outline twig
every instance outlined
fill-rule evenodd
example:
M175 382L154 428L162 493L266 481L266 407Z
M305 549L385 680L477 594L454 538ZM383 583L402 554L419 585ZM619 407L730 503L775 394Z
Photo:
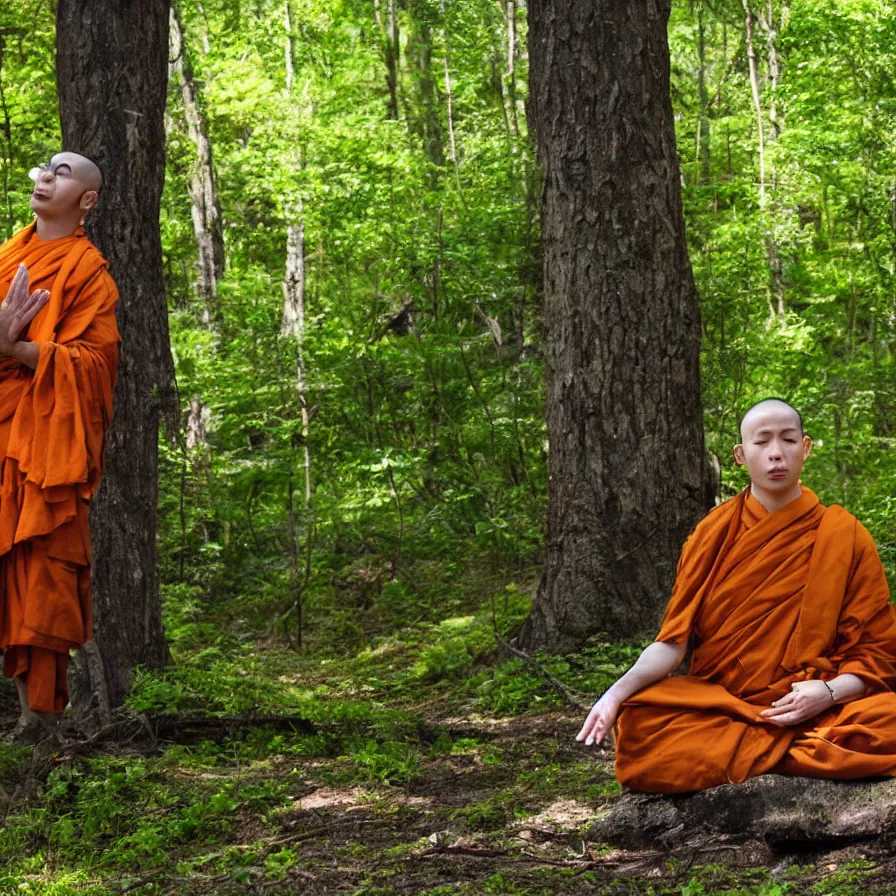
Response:
M506 651L532 665L545 680L558 691L567 703L572 706L587 710L593 705L593 701L586 699L581 693L573 691L548 672L538 660L526 652L515 647L508 642L496 631L495 636L498 642Z

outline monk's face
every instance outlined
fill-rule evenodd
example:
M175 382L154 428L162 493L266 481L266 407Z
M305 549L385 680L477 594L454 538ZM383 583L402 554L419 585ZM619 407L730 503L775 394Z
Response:
M30 201L31 208L37 216L46 220L71 220L77 223L96 202L99 186L99 173L92 161L75 153L63 152L54 155L48 164L32 171L35 184Z
M756 406L745 417L741 427L742 442L733 449L736 462L746 466L754 487L772 493L785 493L798 486L802 469L812 447L811 439L803 433L798 414L784 402L770 401Z

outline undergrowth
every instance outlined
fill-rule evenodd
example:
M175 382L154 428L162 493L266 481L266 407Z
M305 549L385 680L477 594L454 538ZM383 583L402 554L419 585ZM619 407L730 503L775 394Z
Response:
M814 871L773 879L759 871L669 867L660 880L626 879L566 866L586 853L587 829L581 825L619 792L609 761L571 744L580 710L568 714L570 693L588 702L631 663L639 647L596 640L573 657L505 657L504 646L528 610L528 597L511 586L481 607L436 623L406 624L358 649L338 653L329 645L300 654L272 641L263 646L220 636L198 644L195 627L169 632L178 663L162 675L139 672L128 705L137 714L223 721L213 736L191 735L162 742L52 757L38 775L31 752L0 742L0 795L6 818L0 830L0 892L44 896L267 893L323 892L400 896L411 893L528 894L535 896L584 892L665 896L844 894L854 885L874 892L874 868L858 863L822 878ZM546 865L518 866L513 860L526 830L543 831ZM495 852L491 867L477 859L462 869L438 850L466 843ZM547 712L567 711L561 737L534 729ZM813 878L816 889L799 888L800 875Z

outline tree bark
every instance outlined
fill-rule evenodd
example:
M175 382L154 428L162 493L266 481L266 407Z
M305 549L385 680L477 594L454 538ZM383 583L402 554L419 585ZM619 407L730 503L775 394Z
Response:
M196 288L203 303L202 323L209 328L220 324L220 309L217 292L217 282L223 276L225 261L222 219L214 169L212 149L207 126L199 101L198 90L184 37L178 1L171 4L170 23L170 61L171 73L179 83L188 133L196 151L196 159L188 185L191 202L191 214L195 238L197 243L199 276Z
M435 76L432 69L433 41L433 30L426 18L426 10L411 6L411 25L406 58L414 66L414 82L416 97L413 110L409 109L409 124L421 141L425 155L431 167L429 178L431 185L435 188L445 161L441 122Z
M284 301L280 335L284 338L293 338L296 343L296 388L301 424L302 467L304 480L304 500L302 516L301 534L304 541L304 566L300 569L301 547L292 477L287 480L287 504L290 541L290 579L291 609L295 615L295 648L301 650L303 643L304 596L311 574L311 563L314 532L312 496L311 461L309 439L310 415L306 391L303 345L306 326L305 302L306 294L304 204L300 196L295 203L292 217L287 223L286 257L283 284ZM294 25L296 20L289 0L285 7L286 41L286 84L287 96L292 94L296 74ZM300 166L302 162L297 158L294 164Z
M778 113L777 94L780 75L780 62L776 41L777 29L772 0L768 0L765 12L759 11L759 22L766 35L769 99L769 121L773 128L768 141L775 141L780 137L783 125ZM768 220L766 243L766 247L769 264L772 292L775 298L777 316L782 319L786 312L783 267L780 255L777 237L777 173L773 160L769 167L772 195L771 201L768 205ZM780 23L787 18L787 5L783 4Z
M775 219L773 203L769 203L766 152L766 143L758 64L754 41L754 26L756 18L748 0L742 0L745 16L745 43L748 61L748 68L757 127L759 166L759 208L765 227L764 241L769 268L767 291L767 299L769 310L769 323L786 314L782 269L775 232ZM768 60L771 96L769 106L769 118L773 128L773 140L781 133L774 94L779 74L779 69L772 27L772 8L769 2L768 19L760 15L759 19L767 34ZM773 186L776 178L773 165L770 170Z
M622 639L652 633L667 600L682 542L710 504L711 479L704 448L699 379L700 320L698 298L686 249L670 92L667 26L671 0L529 0L530 115L545 176L541 212L544 255L544 312L547 376L546 412L550 450L545 568L532 612L519 637L526 647L570 651L598 632Z
M701 2L697 9L698 33L697 47L698 55L698 92L700 107L697 130L697 155L699 163L700 183L707 184L710 180L711 143L711 127L709 113L709 100L707 86L705 31L703 16L703 7Z
M59 0L57 15L57 76L64 148L92 157L102 168L106 180L97 208L88 220L88 231L107 259L121 295L117 310L123 342L113 422L106 436L107 463L103 483L92 508L94 639L86 645L71 679L74 714L87 729L103 723L128 692L131 673L136 666L159 670L171 660L162 631L156 556L157 442L161 413L177 414L164 292L159 217L165 158L164 112L167 88L169 0L119 3L108 0Z
M374 0L374 9L376 18L382 37L383 54L386 67L386 80L389 97L387 105L387 117L391 120L399 120L399 77L400 55L400 37L397 7L397 0Z
M507 25L507 69L506 73L508 85L507 94L507 105L509 109L509 115L513 128L513 132L516 138L520 137L519 119L517 107L517 76L516 61L519 50L519 44L517 32L517 0L507 0L505 14Z

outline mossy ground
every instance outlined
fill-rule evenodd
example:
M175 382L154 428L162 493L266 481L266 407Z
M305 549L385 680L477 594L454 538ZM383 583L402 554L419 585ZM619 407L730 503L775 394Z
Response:
M507 633L525 612L527 601L514 591L498 610L416 625L376 638L360 650L326 647L299 654L277 645L220 640L210 645L174 643L180 664L163 678L143 674L136 682L131 710L147 717L191 712L219 723L175 725L153 739L135 722L131 741L20 749L0 743L0 893L55 894L325 894L608 894L893 894L893 861L883 848L867 844L824 856L780 856L710 847L677 852L612 850L588 837L589 822L618 797L610 749L588 750L573 742L582 712L569 706L545 674L581 694L596 692L629 663L637 648L597 643L574 658L500 661L494 634ZM7 728L15 721L15 692L0 690L0 705Z

